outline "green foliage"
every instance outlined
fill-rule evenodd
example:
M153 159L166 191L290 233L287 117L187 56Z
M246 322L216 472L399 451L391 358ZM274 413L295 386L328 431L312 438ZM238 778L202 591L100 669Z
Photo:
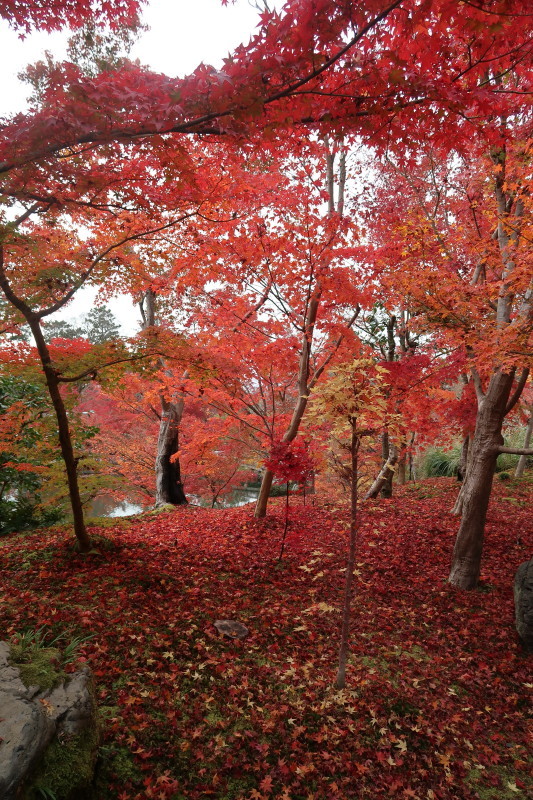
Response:
M30 529L59 522L63 514L57 509L44 509L40 507L42 482L41 461L43 457L42 442L42 431L46 424L47 404L43 386L12 375L0 375L0 412L6 424L10 423L11 427L3 432L3 444L0 438L0 535L20 530Z
M52 320L45 323L44 328L45 337L47 342L57 338L70 339L85 338L85 333L84 328L63 320Z
M523 448L526 431L526 426L511 428L506 431L504 435L504 445L510 447ZM520 456L515 454L506 453L502 453L498 456L496 472L514 472L518 463ZM526 461L526 467L533 467L533 456L529 456Z
M458 470L460 463L461 453L460 448L455 447L451 450L447 451L436 448L429 449L424 456L422 468L425 477L452 477L457 475Z
M119 326L115 317L111 311L106 305L93 308L85 317L84 322L84 331L89 341L93 344L101 344L119 338L120 334Z
M0 500L0 535L54 525L61 521L64 516L62 509L42 509L28 498L22 497L17 497L14 499L4 499Z
M18 666L23 681L26 686L38 686L42 690L50 690L65 678L64 667L74 661L82 644L91 639L93 635L81 636L74 636L67 631L54 635L45 625L37 629L28 629L14 636L10 644L10 657L12 662Z
M511 480L511 476L512 477L510 473L505 471L500 471L502 472L498 472L498 477L500 481L505 482Z

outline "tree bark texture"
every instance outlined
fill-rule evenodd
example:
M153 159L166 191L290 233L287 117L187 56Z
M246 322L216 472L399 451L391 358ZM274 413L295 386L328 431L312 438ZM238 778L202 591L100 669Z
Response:
M397 475L397 483L402 486L407 483L407 454L405 442L401 449L400 455L398 460Z
M266 515L267 507L274 476L271 470L266 469L263 474L260 490L256 504L254 514L255 518L264 518Z
M363 498L365 499L376 498L385 484L390 479L391 481L395 471L395 465L398 458L398 452L396 447L391 444L389 452L390 454L388 459L374 482Z
M182 398L176 402L166 399L161 393L161 415L155 464L156 490L155 507L169 504L176 505L183 505L188 503L182 484L179 457L172 458L179 452L179 438L180 426L184 408L184 402ZM147 289L139 305L144 329L148 329L156 325L156 292L152 289ZM160 366L164 369L164 364L161 359Z
M394 470L390 469L386 473L385 478L380 490L381 496L385 498L391 498L393 495L393 484ZM383 466L389 462L389 458L391 454L391 448L388 431L386 429L382 435L382 441L381 439Z
M168 504L177 505L183 505L187 503L181 479L180 463L178 458L172 458L179 450L179 428L183 411L183 402L177 403L168 402L162 399L162 414L157 446L157 453L155 465L156 479L156 507Z
M460 492L461 498L462 519L453 552L449 583L461 589L474 589L479 579L485 524L495 468L499 448L503 443L502 426L513 381L514 373L494 371L485 394L479 401L475 430L470 447L471 454L466 475Z

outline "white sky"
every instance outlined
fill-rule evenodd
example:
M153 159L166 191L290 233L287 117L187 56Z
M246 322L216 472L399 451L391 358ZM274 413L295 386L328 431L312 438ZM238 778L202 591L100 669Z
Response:
M235 0L234 4L223 6L219 0L151 0L146 6L142 21L150 27L135 46L130 55L156 71L173 76L182 76L192 72L201 61L218 67L226 55L242 42L247 43L258 22L258 12L245 0ZM49 50L58 61L64 55L67 35L60 33L35 33L23 40L0 19L0 64L2 79L0 95L0 117L24 110L29 87L17 80L17 74L27 66L41 59L45 50ZM139 329L139 315L126 297L117 297L108 304L121 323L123 335L130 335ZM90 310L96 292L87 290L75 298L61 315L54 317L73 320Z

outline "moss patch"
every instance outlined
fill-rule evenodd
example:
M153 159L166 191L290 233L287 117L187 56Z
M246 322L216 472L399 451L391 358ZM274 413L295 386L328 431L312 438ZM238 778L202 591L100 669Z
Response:
M523 773L518 776L517 771L508 770L504 767L492 767L487 770L483 770L476 768L471 769L466 777L465 781L477 794L479 800L511 800L512 797L516 800L528 797L533 786L533 782L527 774ZM493 786L487 785L488 780L497 776L496 783L500 782L498 786ZM517 777L522 779L521 784L524 788L520 789L516 782Z
M91 727L82 734L62 741L55 739L48 748L45 755L24 795L24 800L35 800L45 797L52 797L56 800L81 800L91 797L94 768L97 752L99 735L96 727Z
M127 748L112 746L110 747L105 747L101 749L97 772L96 789L96 797L104 797L110 779L118 780L119 783L123 785L130 781L138 782L142 781L143 773L135 763L133 755Z
M60 667L61 659L61 652L55 647L33 648L29 649L21 645L11 645L10 656L11 663L18 667L22 681L27 687L38 686L41 691L50 690L59 684L66 676Z

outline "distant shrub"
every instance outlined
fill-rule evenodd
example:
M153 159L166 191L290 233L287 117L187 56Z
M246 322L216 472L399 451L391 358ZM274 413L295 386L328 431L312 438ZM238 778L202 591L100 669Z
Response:
M423 459L422 470L425 477L451 477L456 476L460 462L461 453L459 447L455 447L449 451L445 451L437 448L433 448L427 451Z
M511 480L511 476L512 477L510 473L506 471L502 471L497 473L500 481L507 481Z
M0 500L0 536L15 532L20 532L46 526L53 525L61 521L63 517L63 513L59 510L43 510L26 498L20 497L15 499Z

